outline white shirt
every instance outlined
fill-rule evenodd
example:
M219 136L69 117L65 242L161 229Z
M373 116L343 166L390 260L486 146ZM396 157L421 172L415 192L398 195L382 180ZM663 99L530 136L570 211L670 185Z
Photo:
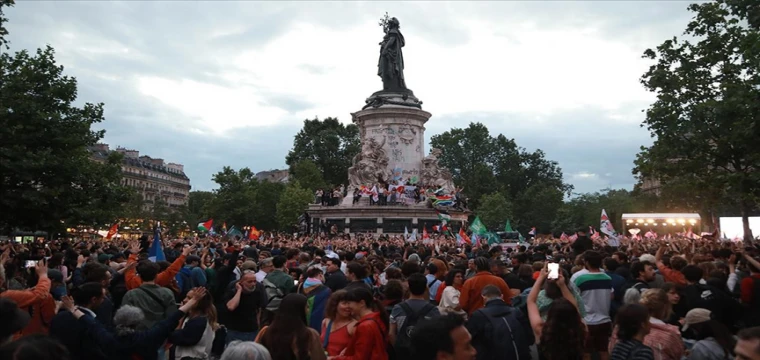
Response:
M96 314L91 310L87 308L82 307L78 307L78 309L84 313L89 315L93 318L96 318Z

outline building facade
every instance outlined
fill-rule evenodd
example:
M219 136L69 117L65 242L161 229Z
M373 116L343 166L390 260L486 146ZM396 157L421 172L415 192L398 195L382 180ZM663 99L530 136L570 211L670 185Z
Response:
M123 154L122 169L122 184L136 189L142 196L148 209L158 200L162 200L170 208L176 208L187 204L191 187L189 179L184 172L184 165L175 163L165 163L163 159L150 157L145 155L140 156L139 151L121 147L111 150L108 144L98 144L90 150L95 161L104 161L112 151Z

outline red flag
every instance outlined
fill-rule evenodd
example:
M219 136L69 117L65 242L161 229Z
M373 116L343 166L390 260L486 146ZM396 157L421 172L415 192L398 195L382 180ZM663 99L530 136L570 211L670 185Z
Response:
M471 244L471 240L470 239L464 231L464 227L460 227L459 234L463 241L467 244Z
M425 226L424 228L423 226L423 237L422 235L423 240L425 239L429 239L429 236Z
M118 221L117 223L113 224L109 230L107 234L105 239L108 240L110 240L118 231Z
M251 226L251 228L249 234L249 240L258 240L260 236L260 231L255 228L255 226Z

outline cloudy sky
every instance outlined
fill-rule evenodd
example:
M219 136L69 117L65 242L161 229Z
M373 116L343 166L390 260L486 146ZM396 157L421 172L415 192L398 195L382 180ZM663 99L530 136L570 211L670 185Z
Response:
M529 149L543 148L548 158L559 162L567 180L581 192L633 187L632 162L639 147L651 143L648 132L640 127L644 110L653 99L638 82L649 63L640 57L644 50L682 32L691 16L684 1L414 2L384 2L126 1L17 1L15 8L8 10L11 50L34 49L49 44L56 49L58 62L79 81L80 101L106 104L106 143L138 149L144 154L183 164L195 190L213 190L211 175L226 165L258 171L285 167L285 157L304 119L333 116L350 123L350 113L362 108L365 98L382 87L376 72L379 43L383 35L377 21L386 11L400 20L405 39L406 82L433 115L427 125L426 137L477 121L485 123L493 134L502 133Z

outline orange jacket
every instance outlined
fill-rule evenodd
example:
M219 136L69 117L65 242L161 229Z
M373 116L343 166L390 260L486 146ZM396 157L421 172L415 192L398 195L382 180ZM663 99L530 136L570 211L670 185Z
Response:
M19 308L27 308L32 305L41 301L50 295L51 282L49 278L43 277L38 280L37 284L33 289L19 290L10 290L0 293L0 297L8 298L16 302Z
M156 285L164 287L170 285L172 281L184 265L186 256L180 255L167 269L157 275L155 281ZM134 267L125 271L125 283L128 290L134 289L140 287L142 284L142 280L137 275ZM128 260L128 264L130 264L137 261L137 257L135 254L131 254Z
M483 307L484 307L484 301L481 295L481 291L488 285L493 285L499 288L502 294L502 298L507 304L511 304L510 289L504 280L500 277L493 275L487 271L481 271L468 280L466 280L461 290L460 299L460 306L470 315L475 311Z
M674 270L660 263L656 265L659 271L663 276L666 282L672 282L678 285L682 286L686 286L687 284L686 280L683 274L679 271Z

